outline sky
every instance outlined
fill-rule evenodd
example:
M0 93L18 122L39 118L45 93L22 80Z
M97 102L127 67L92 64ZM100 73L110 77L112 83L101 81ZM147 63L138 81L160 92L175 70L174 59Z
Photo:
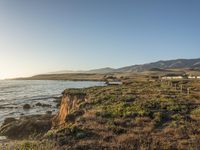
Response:
M0 0L0 78L4 78L24 76L30 76L36 74L62 70L85 70L106 67L110 67L117 68L130 65L146 63L161 60L166 60L180 58L200 58L200 0L103 0Z

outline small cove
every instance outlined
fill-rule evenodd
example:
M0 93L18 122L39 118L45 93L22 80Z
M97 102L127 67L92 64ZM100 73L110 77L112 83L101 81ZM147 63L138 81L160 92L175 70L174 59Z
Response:
M55 113L57 112L57 105L56 101L61 95L61 94L65 89L70 88L84 88L96 86L105 86L105 82L87 81L68 81L46 80L0 80L0 124L2 123L4 119L10 117L19 118L19 117L24 115L43 114L50 111L50 112ZM26 110L22 108L24 104L28 104L32 107L31 108ZM39 105L37 104L42 104L43 106Z

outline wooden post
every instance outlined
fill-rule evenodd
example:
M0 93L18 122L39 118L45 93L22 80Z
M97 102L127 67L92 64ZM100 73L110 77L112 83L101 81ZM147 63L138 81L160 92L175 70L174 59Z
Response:
M180 87L181 89L180 90L182 94L183 91L183 85L181 83Z
M188 86L187 91L188 96L190 93L190 88Z

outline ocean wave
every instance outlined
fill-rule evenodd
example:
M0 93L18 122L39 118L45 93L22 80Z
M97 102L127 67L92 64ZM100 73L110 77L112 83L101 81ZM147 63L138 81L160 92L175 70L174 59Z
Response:
M67 88L81 88L93 86L103 86L101 82L94 82L80 81L82 82L76 81L53 81L45 80L47 81L35 80L31 81L19 80L7 80L5 81L0 81L0 122L5 119L3 118L10 117L14 117L18 116L18 117L22 114L37 114L44 113L48 110L55 110L56 106L55 99L61 96L62 91L66 89ZM23 106L25 104L29 104L33 106L38 102L51 104L53 106L45 109L41 107L33 107L29 110L24 111Z

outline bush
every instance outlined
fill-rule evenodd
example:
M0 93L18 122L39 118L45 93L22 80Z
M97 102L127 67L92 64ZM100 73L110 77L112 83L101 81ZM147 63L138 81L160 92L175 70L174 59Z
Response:
M190 115L192 119L196 120L200 120L200 107L197 107L197 108L191 111Z
M183 119L183 115L182 117L180 114L176 114L171 117L171 118L176 121L181 121L179 120Z
M123 128L118 126L112 125L108 127L110 128L108 129L112 130L112 132L118 135L125 133L127 131Z
M107 111L103 111L101 112L96 112L96 116L97 116L105 118L113 118L114 117L112 113Z
M156 124L156 126L160 126L161 125L166 121L169 119L167 115L167 114L159 112L157 112L153 114L154 120Z
M140 104L135 104L137 103L131 104L127 104L121 101L114 105L111 105L103 106L102 109L103 112L101 113L97 113L97 115L100 115L102 117L112 118L117 117L127 117L144 116L148 116L150 113L151 112L147 109L140 106Z
M10 149L23 150L39 150L56 149L56 145L55 143L51 141L52 142L46 141L43 142L39 141L18 141L20 142L16 142L12 148L10 146Z
M167 110L178 112L186 112L187 111L187 107L184 105L176 104L171 105L167 106Z

